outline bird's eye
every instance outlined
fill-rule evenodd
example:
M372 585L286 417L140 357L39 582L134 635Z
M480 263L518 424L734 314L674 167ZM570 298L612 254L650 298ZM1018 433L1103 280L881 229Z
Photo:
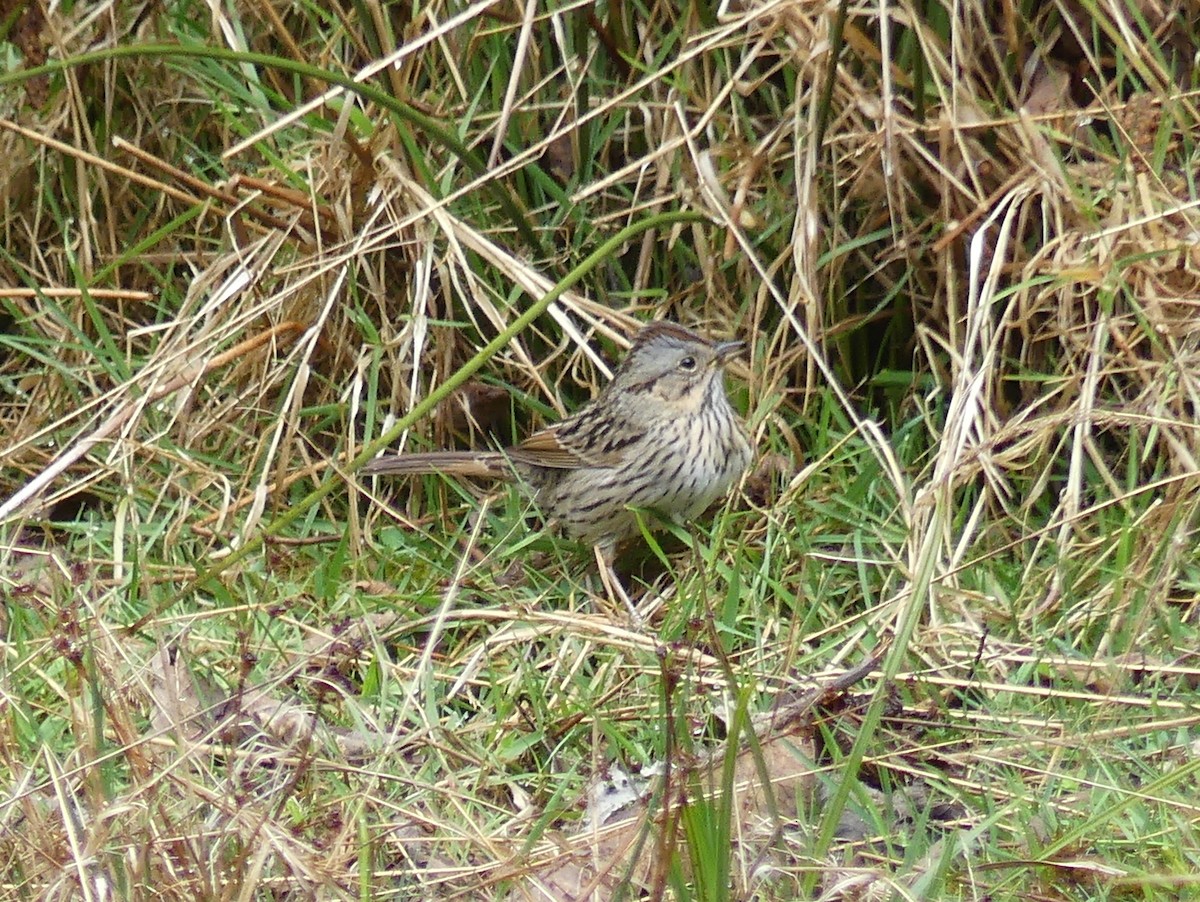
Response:
M686 371L692 371L696 369L697 363L696 359L691 356L686 356L680 362L680 368Z

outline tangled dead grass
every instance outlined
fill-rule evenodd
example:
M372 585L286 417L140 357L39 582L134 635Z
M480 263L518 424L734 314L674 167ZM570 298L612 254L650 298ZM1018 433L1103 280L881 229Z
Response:
M727 759L739 785L768 774L805 785L789 811L731 808L732 886L770 898L814 890L846 899L946 876L936 841L916 860L838 819L818 838L792 826L796 808L839 795L792 770L798 756L829 768L892 685L916 687L870 750L872 779L934 786L951 804L940 837L962 826L982 857L979 825L1003 802L979 758L1017 769L1032 743L1016 713L1003 729L953 694L1014 693L1050 702L1064 683L1079 687L1076 707L1044 714L1035 738L1067 756L1084 734L1114 758L1130 753L1100 734L1195 728L1185 704L1137 695L1147 674L1185 683L1197 673L1181 646L1194 635L1200 202L1196 198L1195 2L1047 6L1027 20L1008 4L872 10L778 2L700 7L429 7L413 22L337 8L338 22L261 3L214 13L205 31L174 7L27 8L9 33L28 70L48 58L51 72L1 76L4 237L0 382L6 713L0 744L5 893L62 897L395 894L554 896L588 891L601 898L631 875L662 895L687 805L657 798L610 859L572 832L588 793L615 760L673 760L694 806ZM522 532L521 512L499 500L461 530L462 507L444 486L416 488L386 514L352 472L368 446L468 365L485 365L465 409L505 436L558 416L594 390L638 321L662 315L751 341L752 361L735 375L757 444L790 484L717 534L731 541L676 564L678 591L647 591L672 654L586 610L582 581L522 572L530 551L569 557ZM869 647L892 648L866 695L757 742L793 753L738 755L654 744L674 713L710 740L748 685L767 711L799 672L838 674ZM626 237L488 361L476 354L624 228ZM462 441L462 404L446 403L405 431L408 444ZM742 610L736 641L676 612L701 592L704 610ZM1004 790L1013 809L1031 806L1045 773L1027 773ZM1090 836L1068 831L1041 846L1042 860L1062 862ZM1171 785L1170 815L1195 830L1184 784ZM1094 818L1078 796L1053 799L1060 817ZM136 47L152 31L201 49ZM487 575L517 561L516 591ZM1185 743L1161 754L1180 768L1195 760ZM246 47L278 56L273 64L227 56ZM488 514L510 532L480 540ZM869 532L869 548L843 538L850 527Z

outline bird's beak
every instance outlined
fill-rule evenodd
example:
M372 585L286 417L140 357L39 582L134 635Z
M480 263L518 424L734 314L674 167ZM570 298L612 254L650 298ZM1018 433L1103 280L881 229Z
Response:
M745 348L747 342L741 341L728 341L715 344L715 355L717 364L723 364L730 358L737 354Z

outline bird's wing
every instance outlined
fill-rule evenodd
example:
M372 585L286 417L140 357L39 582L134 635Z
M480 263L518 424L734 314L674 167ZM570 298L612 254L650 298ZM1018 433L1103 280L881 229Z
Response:
M513 461L530 465L556 469L577 469L589 466L589 462L573 450L566 447L559 441L554 428L549 428L534 433L518 444L510 448L507 453Z
M607 453L600 447L585 448L582 443L570 440L575 437L569 434L564 441L560 436L560 429L565 424L561 423L534 433L517 445L508 449L507 454L514 462L554 469L602 468L618 465L621 455L614 453Z

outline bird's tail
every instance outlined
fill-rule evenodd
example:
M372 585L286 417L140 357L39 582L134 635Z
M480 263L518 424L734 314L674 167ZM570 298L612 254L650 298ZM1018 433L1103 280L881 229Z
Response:
M502 479L512 478L513 474L509 461L499 452L439 451L384 456L374 459L364 466L360 472L365 475L418 475L438 473L456 477L468 477Z

